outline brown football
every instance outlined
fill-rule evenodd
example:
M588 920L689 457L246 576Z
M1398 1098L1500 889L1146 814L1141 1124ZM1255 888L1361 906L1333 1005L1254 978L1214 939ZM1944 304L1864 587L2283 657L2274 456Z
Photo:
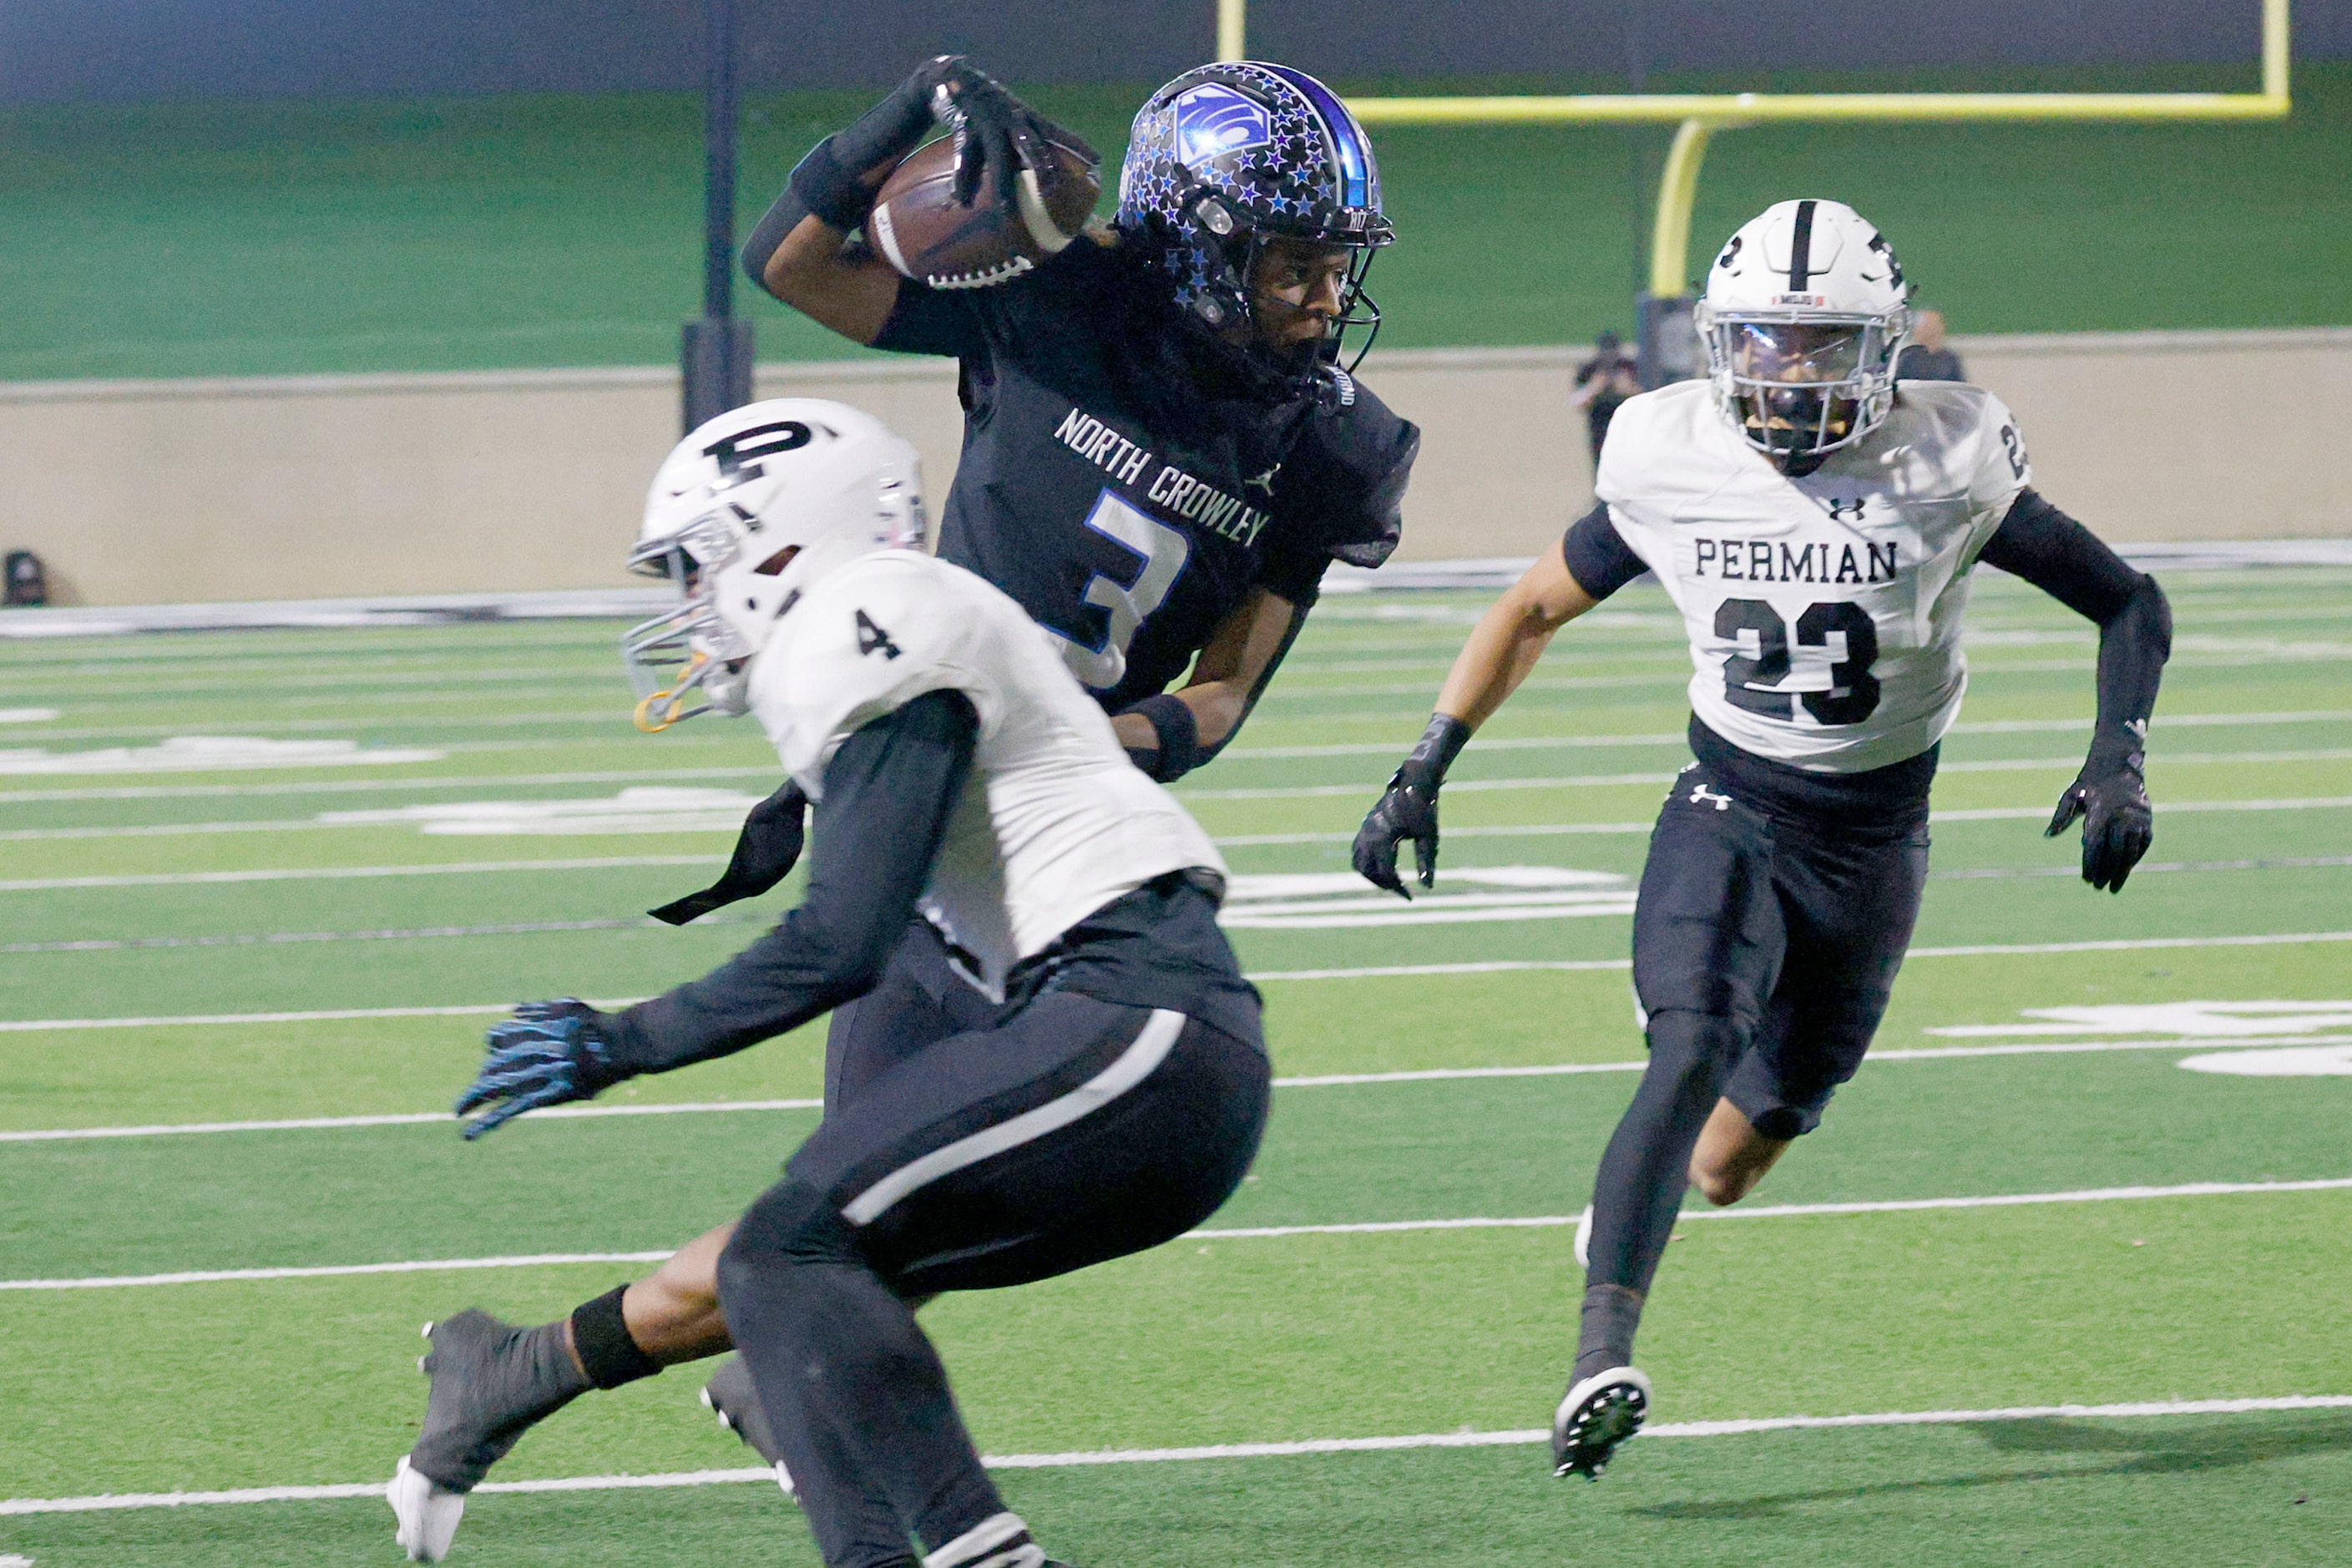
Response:
M1070 148L1053 143L1054 164L1034 176L1034 201L1025 198L1011 210L1001 204L986 172L970 206L957 203L953 196L954 139L943 138L917 149L895 167L881 188L865 230L875 250L901 275L940 289L982 288L1004 283L1029 271L1074 238L1094 209L1100 187L1094 165Z

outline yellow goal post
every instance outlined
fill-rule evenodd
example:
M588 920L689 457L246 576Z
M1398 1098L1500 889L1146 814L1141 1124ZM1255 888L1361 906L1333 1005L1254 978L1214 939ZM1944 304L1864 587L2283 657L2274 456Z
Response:
M1777 121L2158 121L2267 120L2285 117L2290 110L2290 0L2262 0L2261 89L2252 93L2006 93L1637 94L1353 98L1348 106L1365 124L1675 123L1677 127L1661 180L1651 241L1649 293L1661 300L1683 296L1688 285L1689 227L1704 153L1714 132ZM1246 0L1217 0L1218 58L1223 61L1246 58Z

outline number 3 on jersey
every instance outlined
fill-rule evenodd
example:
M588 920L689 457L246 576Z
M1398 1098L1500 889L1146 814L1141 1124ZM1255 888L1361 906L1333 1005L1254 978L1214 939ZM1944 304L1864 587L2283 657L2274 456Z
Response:
M1790 636L1778 610L1767 601L1728 598L1718 605L1713 626L1716 635L1739 644L1742 632L1756 637L1757 654L1735 653L1726 658L1723 668L1727 700L1744 710L1784 721L1793 721L1794 701L1801 699L1809 713L1822 726L1854 724L1866 720L1877 708L1882 688L1870 668L1879 654L1874 625L1868 612L1852 601L1821 602L1808 606L1796 622L1797 646L1827 648L1831 632L1843 635L1845 657L1830 664L1831 689L1793 692L1776 689L1791 669Z
M1125 675L1127 650L1143 621L1159 608L1187 563L1191 544L1182 533L1153 519L1106 489L1087 521L1087 526L1138 557L1139 566L1130 580L1123 584L1102 573L1094 574L1086 584L1081 602L1107 613L1108 626L1103 640L1091 647L1065 631L1053 633L1063 643L1065 662L1085 685L1098 691L1115 687Z

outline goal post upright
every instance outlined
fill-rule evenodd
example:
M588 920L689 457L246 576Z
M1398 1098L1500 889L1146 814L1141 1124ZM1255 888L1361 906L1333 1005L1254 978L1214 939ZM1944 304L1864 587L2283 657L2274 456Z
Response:
M2276 120L2291 112L2291 0L2262 0L2261 89L2249 93L2013 93L1630 94L1350 98L1347 106L1364 124L1674 124L1677 128L1661 180L1652 237L1643 325L1653 306L1687 306L1689 229L1705 153L1714 132L1769 122L2168 121ZM1220 58L1244 58L1247 0L1217 0ZM1653 361L1651 331L1644 330L1645 378Z

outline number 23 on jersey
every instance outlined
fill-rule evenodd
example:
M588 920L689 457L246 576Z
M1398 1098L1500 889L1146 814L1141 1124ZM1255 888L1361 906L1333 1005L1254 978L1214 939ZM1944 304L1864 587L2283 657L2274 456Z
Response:
M1791 628L1773 605L1759 599L1729 598L1718 604L1712 626L1716 635L1739 646L1723 663L1725 699L1734 706L1764 717L1793 721L1797 701L1822 725L1847 725L1865 721L1877 708L1882 688L1872 668L1879 654L1875 626L1866 608L1850 600L1815 602L1799 615L1792 628L1796 647L1830 649L1832 633L1842 639L1843 656L1832 660L1829 689L1797 691L1780 689L1791 672Z

